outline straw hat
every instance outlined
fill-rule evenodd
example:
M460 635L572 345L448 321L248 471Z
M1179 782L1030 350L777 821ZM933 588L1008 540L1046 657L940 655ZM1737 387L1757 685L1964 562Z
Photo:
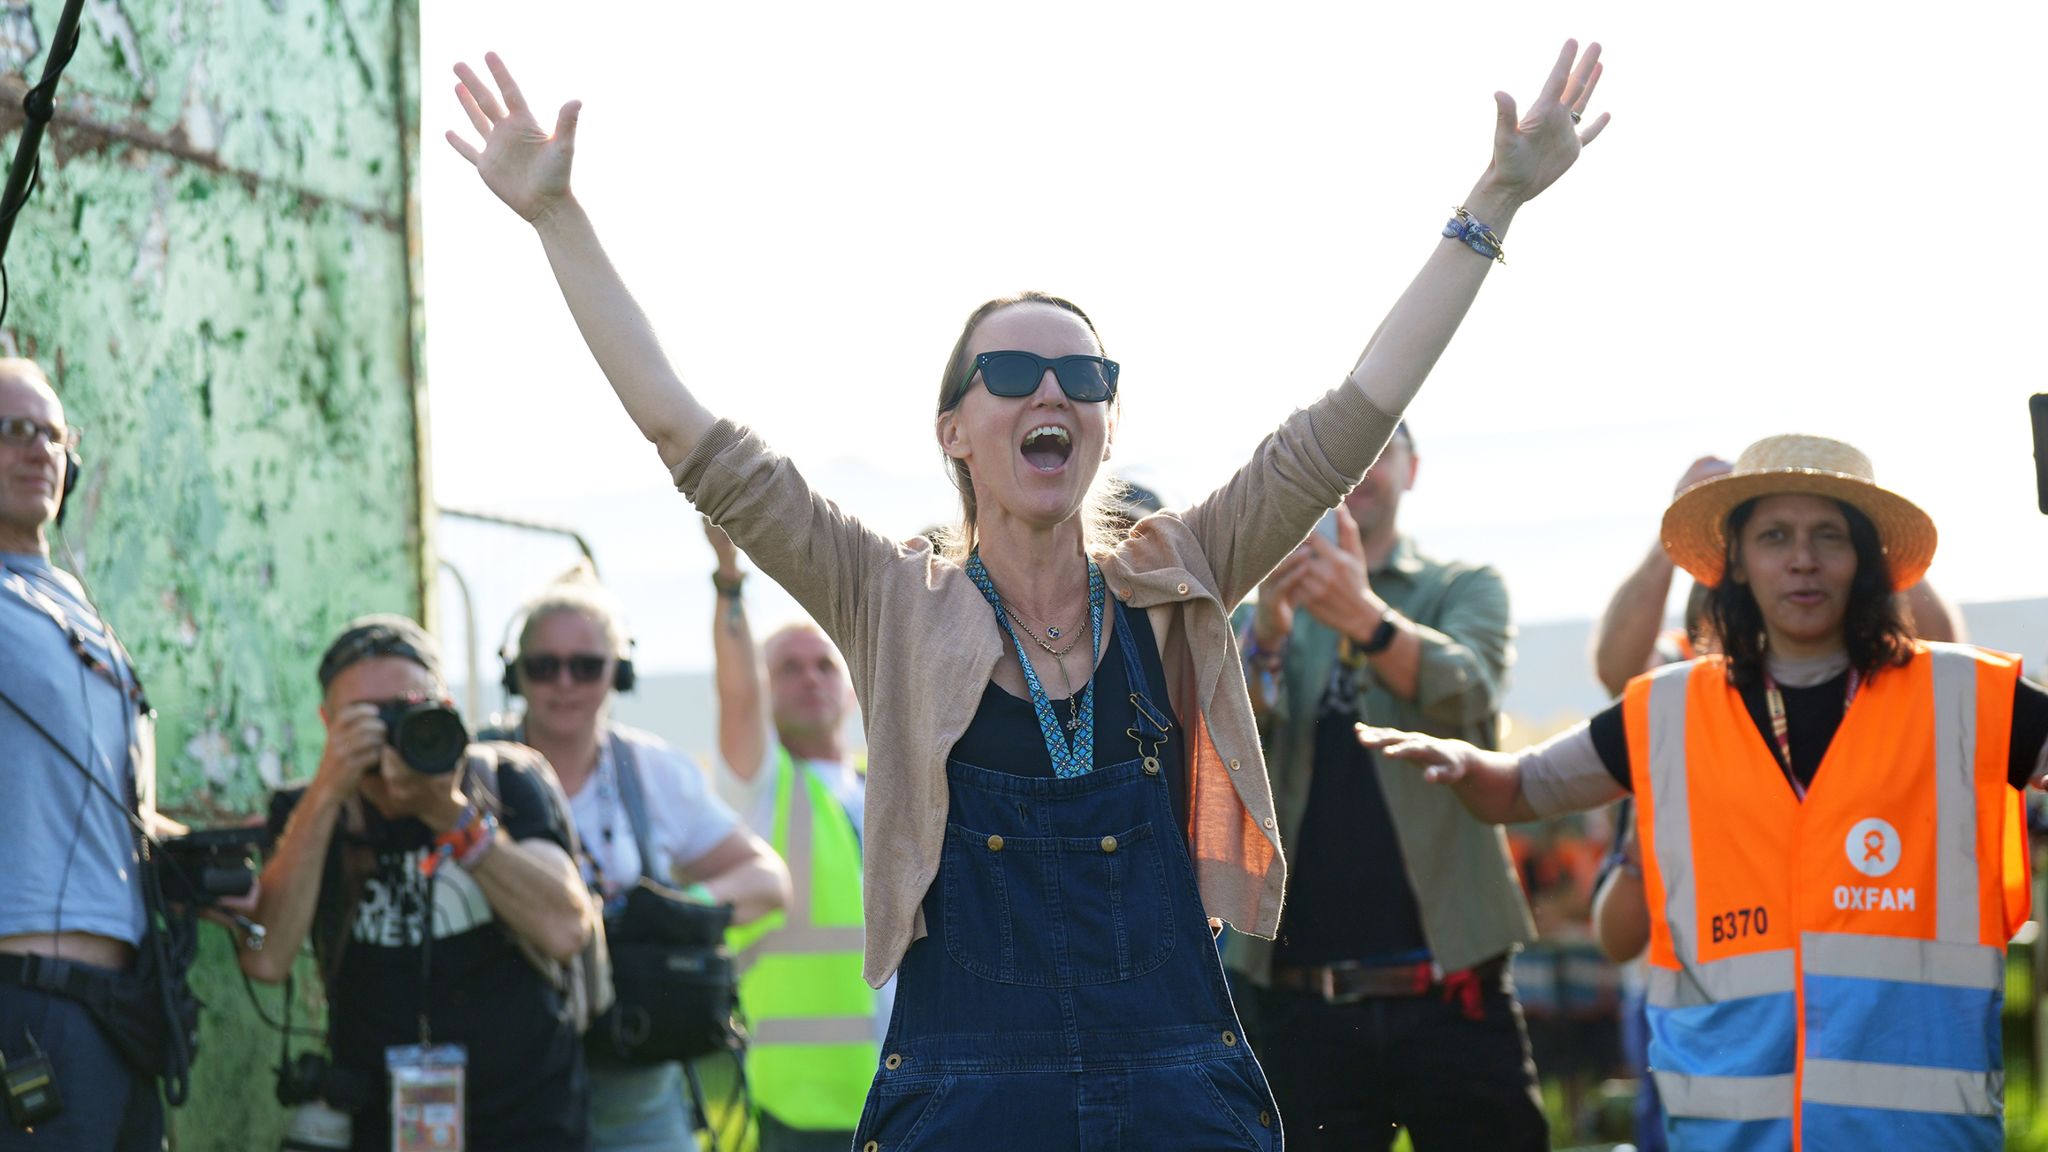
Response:
M1731 472L1696 483L1675 497L1662 519L1661 543L1674 562L1707 586L1720 584L1727 554L1725 531L1728 514L1747 500L1775 494L1811 494L1835 499L1858 509L1872 521L1887 558L1895 590L1909 588L1920 581L1930 563L1938 540L1935 525L1925 512L1905 498L1875 484L1869 458L1849 444L1820 437L1793 434L1770 437L1745 448Z

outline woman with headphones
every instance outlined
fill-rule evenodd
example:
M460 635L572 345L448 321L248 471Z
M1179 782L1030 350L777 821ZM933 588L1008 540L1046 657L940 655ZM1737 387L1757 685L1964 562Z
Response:
M543 753L561 781L582 846L587 879L609 906L637 884L642 875L689 890L706 902L732 905L735 923L746 923L785 906L789 896L789 877L780 859L710 792L699 766L654 735L610 721L611 693L630 690L635 680L629 645L615 602L585 567L544 588L522 608L516 641L506 652L505 688L526 700L525 713L511 737ZM601 1152L649 1152L692 1146L680 1065L591 1068L593 1148ZM620 781L624 771L637 775L654 861L643 861Z

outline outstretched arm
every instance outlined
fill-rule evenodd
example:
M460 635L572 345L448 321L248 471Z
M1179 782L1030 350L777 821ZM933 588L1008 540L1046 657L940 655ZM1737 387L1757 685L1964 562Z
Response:
M1574 118L1582 115L1603 70L1597 42L1580 55L1576 41L1566 41L1542 89L1525 114L1518 117L1516 102L1506 92L1496 92L1497 121L1491 162L1462 204L1472 219L1489 227L1496 237L1504 237L1520 207L1556 181L1576 161L1583 146L1598 136L1609 120L1607 113L1581 126ZM1494 261L1481 257L1461 239L1445 237L1375 332L1347 379L1382 411L1397 414L1405 410L1462 321Z
M1217 576L1224 604L1236 604L1304 538L1316 518L1339 501L1367 470L1462 321L1494 261L1458 238L1444 237L1385 318L1342 384L1304 412L1290 418L1224 486L1181 514ZM1576 42L1566 41L1541 92L1521 117L1513 98L1497 92L1493 158L1462 204L1471 219L1487 227L1496 241L1503 237L1520 207L1556 181L1609 122L1606 114L1577 125L1602 71L1597 43L1580 55Z
M606 254L592 223L572 194L570 176L580 102L563 104L551 134L540 125L509 71L494 53L484 59L496 84L496 92L466 64L458 64L456 95L483 142L480 147L451 130L446 137L455 150L474 165L490 190L534 226L570 310L592 354L630 416L672 471L688 454L715 419L684 386L658 342L649 323Z
M1542 818L1524 796L1517 755L1481 749L1465 741L1445 739L1417 733L1357 725L1359 743L1389 758L1404 761L1422 768L1425 780L1448 785L1475 818L1490 824L1524 823Z

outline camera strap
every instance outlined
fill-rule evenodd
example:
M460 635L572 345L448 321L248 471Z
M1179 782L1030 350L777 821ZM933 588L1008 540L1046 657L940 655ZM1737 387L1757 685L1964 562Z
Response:
M113 662L102 659L92 651L88 638L66 609L31 579L29 573L9 565L0 565L12 579L0 581L0 585L51 620L68 641L73 652L88 670L106 680L145 712L148 708L132 659L103 618L98 620L96 630ZM123 666L128 675L121 675Z

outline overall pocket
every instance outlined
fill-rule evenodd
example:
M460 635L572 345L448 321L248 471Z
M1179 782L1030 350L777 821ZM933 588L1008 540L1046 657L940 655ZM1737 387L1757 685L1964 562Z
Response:
M907 1152L925 1129L957 1082L954 1077L945 1076L886 1086L879 1080L872 1088L856 1133L856 1146L866 1152Z
M1161 844L1150 823L1093 837L1007 837L948 823L942 866L945 946L952 959L975 976L1002 983L1049 987L1110 983L1141 976L1159 967L1173 950L1174 920Z

